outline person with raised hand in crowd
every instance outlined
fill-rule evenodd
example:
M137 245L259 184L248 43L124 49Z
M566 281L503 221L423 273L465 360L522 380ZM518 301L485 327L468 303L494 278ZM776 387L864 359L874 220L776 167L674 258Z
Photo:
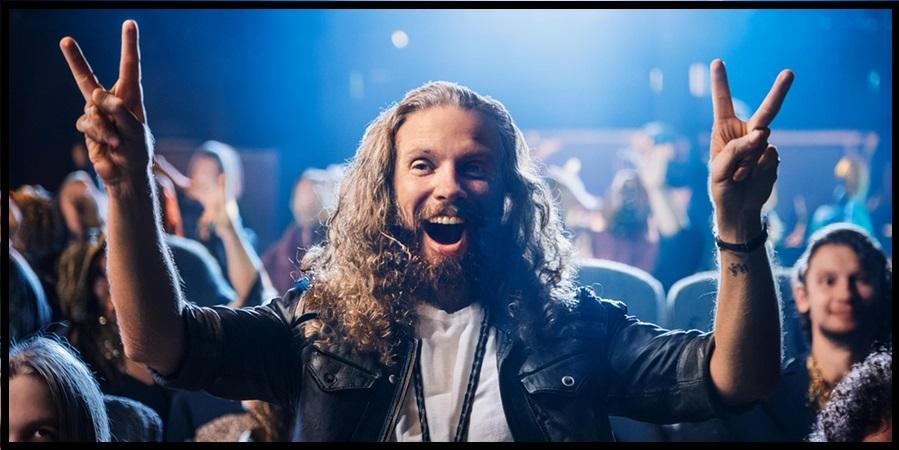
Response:
M163 191L159 193L163 215L171 229L167 230L167 241L176 241L179 259L184 259L185 247L195 242L202 244L215 259L237 296L229 303L235 307L257 305L277 294L255 248L255 233L243 226L237 202L242 188L242 170L238 154L231 146L217 141L206 141L194 152L189 165L189 178L180 173L177 169L161 156L154 156L153 167ZM191 300L208 307L213 304L199 297ZM180 187L184 204L179 200L178 191L171 192L170 187ZM180 231L190 242L173 237ZM196 261L191 261L191 267L196 267Z
M327 240L307 253L302 264L308 280L265 306L241 309L196 307L184 302L171 259L162 240L150 171L152 147L141 87L137 24L130 20L123 23L120 78L108 91L99 84L73 38L64 37L59 44L87 104L76 126L84 133L94 166L109 192L109 276L126 355L147 364L169 385L201 390L230 398L266 400L286 408L295 418L293 440L464 440L501 441L612 440L608 413L659 422L700 419L753 404L776 386L780 356L779 313L760 212L775 180L779 161L776 149L767 142L770 129L794 76L783 70L755 115L746 123L735 116L723 63L717 59L710 65L715 120L710 147L710 181L722 271L714 332L669 331L629 316L623 303L602 299L574 285L570 247L554 204L531 159L525 139L502 104L455 83L433 82L411 91L369 125L341 186L338 204L329 221Z

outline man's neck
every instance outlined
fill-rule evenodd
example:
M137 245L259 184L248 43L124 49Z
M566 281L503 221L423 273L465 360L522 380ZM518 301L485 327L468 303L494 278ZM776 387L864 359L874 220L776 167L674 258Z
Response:
M856 358L852 346L845 343L836 342L820 334L812 340L811 352L817 366L827 383L833 385L843 378L849 371Z

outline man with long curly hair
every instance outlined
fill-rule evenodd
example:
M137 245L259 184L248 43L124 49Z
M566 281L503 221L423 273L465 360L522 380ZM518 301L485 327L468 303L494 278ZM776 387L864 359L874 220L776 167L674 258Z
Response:
M413 90L371 123L346 173L324 242L308 253L300 265L305 277L281 299L260 307L239 309L195 307L185 304L158 225L148 172L153 146L142 98L136 22L123 23L120 78L109 91L101 87L72 37L59 42L87 104L76 125L85 135L94 165L109 193L109 275L127 356L151 366L163 382L237 399L258 399L278 404L294 414L293 440L479 440L483 441L612 440L609 413L658 422L701 419L748 405L766 395L777 382L780 354L779 311L759 212L775 181L778 154L766 137L792 81L792 72L783 71L757 113L746 123L735 117L722 61L711 63L715 121L712 132L710 192L715 204L722 273L714 334L695 331L667 331L627 315L623 303L601 299L573 284L570 247L546 184L538 176L522 134L502 104L454 83L434 82Z

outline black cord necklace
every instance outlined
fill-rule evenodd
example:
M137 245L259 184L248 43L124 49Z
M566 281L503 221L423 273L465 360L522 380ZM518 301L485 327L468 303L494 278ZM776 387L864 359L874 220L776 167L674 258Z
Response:
M471 370L455 435L454 442L462 442L466 439L470 420L470 414L479 379L480 371L485 351L489 329L488 322L488 310L484 307L484 314L480 326L479 335ZM414 368L414 384L423 442L430 442L431 440L428 426L423 389L421 366L421 353L419 350Z

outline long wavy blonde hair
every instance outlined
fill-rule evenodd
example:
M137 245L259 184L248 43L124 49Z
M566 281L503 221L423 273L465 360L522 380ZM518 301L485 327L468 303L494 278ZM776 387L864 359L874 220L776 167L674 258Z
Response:
M301 272L312 281L302 300L306 309L320 312L313 333L325 344L360 353L373 353L384 363L390 365L394 360L394 351L403 336L410 336L416 319L414 312L415 296L411 294L422 277L416 270L415 256L396 234L400 221L394 199L393 182L396 154L396 133L410 114L436 106L451 105L480 112L497 126L501 139L500 174L505 191L501 232L491 237L500 239L502 264L491 264L483 269L491 271L491 290L487 307L501 306L516 313L522 336L538 337L528 326L537 317L551 318L553 310L572 307L575 301L572 279L575 269L571 262L571 244L564 232L555 202L531 159L524 137L501 102L451 82L432 82L407 93L401 101L381 113L367 128L355 155L350 162L340 187L338 202L327 223L327 239L308 251L300 265Z

